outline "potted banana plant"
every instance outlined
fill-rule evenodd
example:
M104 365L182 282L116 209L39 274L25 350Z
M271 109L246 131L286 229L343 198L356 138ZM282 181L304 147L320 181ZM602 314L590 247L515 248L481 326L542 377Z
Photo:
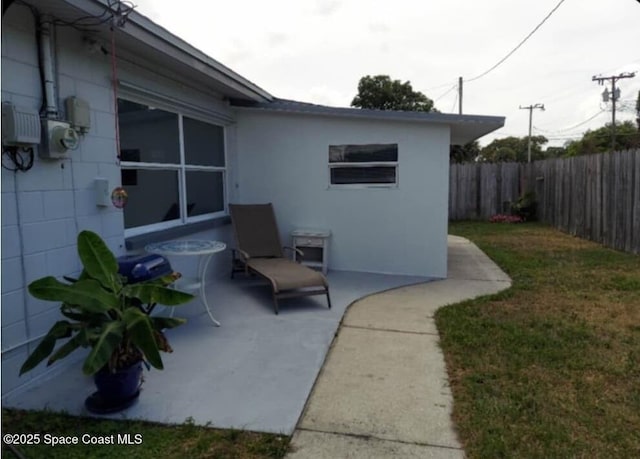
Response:
M176 278L170 275L160 279L127 285L126 278L119 274L117 259L98 235L90 231L81 231L77 239L78 254L84 268L78 279L65 278L66 283L49 276L34 281L28 285L29 293L38 299L61 302L61 312L65 319L56 322L21 367L20 374L30 371L47 358L48 366L81 348L90 348L82 366L83 374L93 375L98 391L86 400L87 409L96 412L113 412L127 407L137 399L142 378L142 362L157 369L164 369L160 352L173 352L163 331L184 324L184 319L150 315L156 304L176 306L190 301L194 296L168 287ZM63 343L56 348L58 341Z

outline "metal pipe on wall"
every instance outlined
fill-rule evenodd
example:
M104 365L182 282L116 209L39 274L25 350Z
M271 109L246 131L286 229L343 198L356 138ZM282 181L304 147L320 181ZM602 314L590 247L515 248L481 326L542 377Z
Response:
M56 85L54 66L53 29L53 23L51 17L42 15L38 25L40 29L39 38L39 51L41 60L43 84L44 118L51 119L58 119L58 109L56 97L57 90Z

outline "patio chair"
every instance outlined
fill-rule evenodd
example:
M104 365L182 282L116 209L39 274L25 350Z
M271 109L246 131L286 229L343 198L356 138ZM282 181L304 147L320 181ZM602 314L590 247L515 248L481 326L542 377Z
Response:
M284 257L284 248L294 250L281 244L272 203L267 204L252 204L246 205L230 204L229 207L236 240L237 248L232 250L232 264L231 279L236 272L255 273L271 283L275 314L278 314L279 306L278 299L323 294L327 297L328 307L331 308L328 283L323 274L299 263ZM299 255L303 255L302 251L295 249Z

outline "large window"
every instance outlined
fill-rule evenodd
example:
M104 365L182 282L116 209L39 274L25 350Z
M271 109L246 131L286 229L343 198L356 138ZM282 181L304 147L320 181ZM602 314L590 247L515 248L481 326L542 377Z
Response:
M380 186L387 187L398 185L398 144L365 144L363 145L329 145L329 161L330 185L339 187L362 186Z
M225 158L224 127L182 114L119 98L118 106L122 185L129 195L128 203L124 209L126 235L132 235L208 219L225 211Z

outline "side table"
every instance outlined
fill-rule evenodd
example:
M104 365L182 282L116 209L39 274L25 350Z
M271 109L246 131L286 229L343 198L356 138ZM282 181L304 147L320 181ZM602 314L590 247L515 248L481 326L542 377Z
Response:
M293 243L293 248L303 250L304 256L300 259L301 263L311 267L321 268L322 273L326 275L328 269L329 247L329 241L331 234L331 230L305 229L297 229L291 232ZM298 255L294 249L294 260L297 260Z
M206 296L205 285L206 287L206 271L212 255L225 250L226 244L220 241L204 240L175 240L150 244L145 247L146 252L167 256L199 256L197 275L196 278L184 277L175 282L178 289L191 290L199 290L201 300L211 320L217 326L221 326L220 322L215 319L210 309Z

